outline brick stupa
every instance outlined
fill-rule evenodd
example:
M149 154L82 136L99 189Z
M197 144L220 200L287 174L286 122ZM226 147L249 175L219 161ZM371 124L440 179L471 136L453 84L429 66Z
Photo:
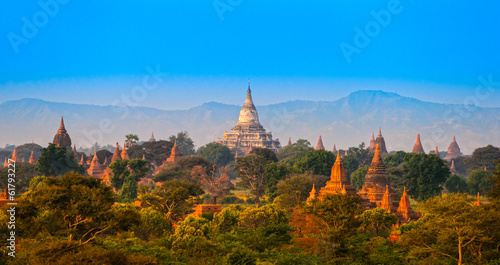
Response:
M397 210L397 215L401 217L402 217L403 220L410 220L408 219L414 220L418 218L417 214L411 209L410 202L409 198L406 192L406 187L404 187L403 195L402 196L400 200L398 209Z
M317 195L312 194L315 190L313 185L313 190L310 194L310 198L317 197L321 199L327 194L343 194L351 196L356 196L356 190L351 185L351 184L347 179L346 170L341 159L340 155L338 150L336 160L333 166L332 165L330 180L327 182L325 187L322 187Z
M372 132L372 136L370 142L369 149L370 153L374 153L375 151L376 145L374 136L374 132Z
M447 160L455 159L456 158L462 156L462 154L456 140L454 135L452 141L450 144L448 148L447 154L444 159Z
M390 185L390 179L380 154L380 146L376 145L375 153L367 174L365 176L365 181L361 191L359 192L359 196L363 199L365 209L371 209L377 207L382 207L382 202L386 194L391 197L390 199L391 203L397 199L396 194L393 194ZM391 210L394 208L392 207L385 207Z
M335 143L332 150L333 153L337 153L337 149Z
M102 167L100 163L99 162L96 149L95 149L93 158L89 168L87 171L88 175L89 175L96 178L101 176L104 172Z
M121 153L121 158L124 159L130 160L130 158L126 149L126 147L125 142L123 148L123 149Z
M66 147L68 151L71 151L72 146L71 139L65 128L63 117L61 117L61 122L58 131L53 140L53 144L54 144L58 147L62 147L60 146Z
M420 134L417 134L417 139L413 148L412 152L415 153L425 153L423 148L422 145L420 138Z
M174 145L171 150L171 153L169 158L167 158L166 162L168 163L172 163L178 160L182 155L179 151L177 145L176 141L175 140Z
M29 163L32 164L36 164L35 156L34 155L34 151L31 151L31 154L29 159Z
M379 151L381 154L385 154L389 152L387 151L385 141L381 133L381 127L379 127L379 131L378 135L376 139L373 138L373 131L372 134L372 138L371 142L370 140L370 146L369 148L371 153L374 153L376 145L378 145L380 149ZM373 144L372 146L372 140L374 141Z
M438 152L438 148L436 145L435 150L433 154L439 157L440 157L439 150Z
M322 140L322 138L320 134L316 147L315 146L315 150L325 150Z
M119 148L119 145L117 141L116 144L114 152L112 158L111 163L115 162L116 160L120 160L122 159L121 156Z

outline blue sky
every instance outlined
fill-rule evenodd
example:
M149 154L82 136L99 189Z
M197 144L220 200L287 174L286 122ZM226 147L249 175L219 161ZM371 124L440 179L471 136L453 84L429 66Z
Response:
M247 79L251 78L256 105L269 104L297 99L314 100L334 100L360 89L374 89L394 92L432 102L461 103L475 94L481 77L500 82L500 35L500 1L465 2L449 1L314 1L215 0L193 1L78 1L65 0L17 1L11 0L0 3L0 102L28 97L65 102L109 105L122 97L136 93L149 74L148 67L164 73L158 86L136 97L135 104L166 109L184 109L210 101L237 104L243 103ZM500 107L500 85L488 90L482 89L480 94L489 93L477 102L480 106ZM366 35L361 45L356 45L357 28ZM347 45L357 51L347 56L341 49Z

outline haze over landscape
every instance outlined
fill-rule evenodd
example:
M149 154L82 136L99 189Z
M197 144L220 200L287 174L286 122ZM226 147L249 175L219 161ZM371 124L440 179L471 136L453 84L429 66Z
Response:
M368 145L373 130L376 135L380 125L389 151L403 150L409 152L414 145L417 133L421 134L424 150L429 153L437 146L444 152L455 135L464 154L471 154L476 147L491 144L496 146L500 145L498 136L499 126L500 108L484 108L459 105L430 103L392 93L377 91L358 91L336 101L293 101L261 106L257 106L262 124L275 138L279 138L283 147L291 136L293 142L300 138L307 139L314 145L321 134L326 148L331 150L335 143L338 149L356 146L362 142ZM144 107L121 107L60 103L49 102L37 99L24 99L0 103L0 131L13 131L0 140L0 145L11 144L21 144L33 141L42 145L51 141L60 121L60 115L64 115L67 129L71 134L74 144L80 147L89 147L96 142L104 145L124 141L124 135L130 133L138 134L141 140L146 141L153 130L157 139L165 139L181 130L188 130L197 148L222 137L225 130L229 131L236 123L241 106L210 102L186 110L170 111ZM254 88L254 94L265 93ZM244 91L242 91L240 102L243 102ZM100 126L109 122L111 125Z

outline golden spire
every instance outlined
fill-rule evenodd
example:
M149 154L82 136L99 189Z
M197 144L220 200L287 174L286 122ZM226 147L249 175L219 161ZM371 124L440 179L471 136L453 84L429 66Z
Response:
M167 162L175 162L178 158L182 156L179 150L178 149L176 141L175 141L173 146L171 150L171 153L169 158L167 158Z
M102 173L103 175L103 170L100 163L98 159L97 151L95 148L94 152L94 156L92 160L89 168L87 171L88 175L95 177L99 177Z
M11 156L11 160L15 161L16 162L21 162L19 161L18 160L17 154L16 150L17 148L15 145L14 150Z
M33 150L32 149L31 154L29 159L29 163L31 164L35 164L36 163Z
M389 191L389 187L386 183L386 189L381 202L381 207L389 212L391 212L393 206L392 204L392 200L391 195Z
M123 149L121 154L121 158L124 159L130 160L130 158L127 152L126 148L126 144L124 143Z
M477 194L477 200L474 204L474 206L480 206L481 204L479 191Z

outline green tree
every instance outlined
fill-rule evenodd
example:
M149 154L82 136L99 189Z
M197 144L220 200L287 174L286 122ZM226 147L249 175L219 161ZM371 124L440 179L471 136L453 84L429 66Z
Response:
M343 163L346 170L346 175L348 180L350 181L351 174L356 171L359 167L359 163L353 155L349 154L349 155L343 157L342 160Z
M485 195L491 188L492 184L491 180L492 176L491 172L480 169L479 169L472 171L468 177L467 182L467 186L469 190L469 194L474 195L478 193Z
M143 194L138 198L142 201L145 202L156 210L162 213L164 217L172 223L182 219L184 215L192 211L193 199L205 193L203 190L198 184L182 180L172 180L163 183L163 184L150 193Z
M196 182L196 180L191 179L191 172L195 166L202 166L206 170L206 174L209 175L212 169L212 165L209 161L202 157L198 156L185 156L180 158L174 163L169 163L164 166L160 167L160 172L155 175L155 181L165 181L179 179L187 179Z
M348 154L353 157L359 162L361 166L366 165L370 165L372 159L374 154L369 152L369 149L365 148L365 143L363 142L357 147L350 147L348 150Z
M341 194L328 194L321 200L313 200L312 203L304 204L302 211L298 214L294 214L293 222L291 223L296 235L296 242L308 251L314 251L328 259L341 256L346 250L344 244L348 238L356 234L356 232L361 223L358 217L363 211L361 198L356 196L348 196Z
M127 149L128 155L129 153L130 158L143 158L143 154L147 160L158 165L162 165L171 154L171 150L174 144L174 142L163 140L159 140L155 142L145 142L140 145L135 145ZM98 156L101 157L101 155Z
M464 159L464 162L467 166L467 173L473 170L480 169L484 169L485 165L487 170L494 170L496 166L497 162L496 161L500 159L500 148L491 145L485 146L487 147L478 148L473 152L471 157Z
M263 157L255 154L251 154L244 157L237 159L235 166L235 170L241 179L241 185L246 188L250 190L253 195L256 196L257 202L259 205L260 197L265 193L266 183L266 168L270 161Z
M406 154L406 152L402 151L398 151L394 154L385 156L383 159L384 164L386 167L387 168L396 167L403 163L404 161L404 157Z
M440 195L442 188L442 186L449 177L451 175L448 167L442 159L434 155L407 153L404 158L403 171L405 179L404 185L406 186L408 195L418 201L422 201Z
M135 235L139 237L142 240L148 241L153 238L159 238L171 232L172 228L172 224L167 220L164 217L160 212L150 207L146 208L142 208L140 211L140 223L136 224L131 230L133 230Z
M85 172L85 168L77 163L72 153L68 153L66 147L56 147L56 144L49 143L49 146L46 148L42 148L41 152L42 152L36 165L35 170L41 174L47 176L56 176L65 174L65 173L73 171L77 173L84 174Z
M492 187L488 194L489 198L493 200L499 200L500 198L500 163L498 163L496 167L496 171L494 173L493 171L492 182ZM500 162L500 160L497 161Z
M35 171L35 165L26 162L24 163L17 162L15 165L16 177L15 188L16 186L16 194L20 195L21 194L29 190L29 184L31 180L35 177L39 175L39 173ZM0 190L2 191L6 188L8 183L7 178L9 172L9 167L2 168L0 170L0 179L3 181L0 181Z
M250 153L250 154L254 154L259 155L265 158L271 162L278 162L278 159L275 153L269 149L265 148L253 148Z
M366 166L360 167L355 171L351 174L351 183L352 187L356 188L358 191L362 189L362 187L364 184L365 176L368 171L369 167L367 164Z
M17 213L21 222L20 228L21 234L26 237L40 233L47 233L51 236L57 235L62 236L66 236L70 240L77 239L82 243L88 242L104 231L110 228L111 207L114 203L114 197L111 188L101 183L100 179L85 177L75 173L68 173L60 177L50 177L43 179L43 185L39 185L38 188L22 196L19 202L20 207Z
M408 253L409 258L418 261L423 264L435 263L448 264L453 261L459 264L486 264L488 260L500 258L498 251L498 242L500 242L500 212L494 204L473 206L475 198L466 194L452 194L430 199L421 206L428 212L425 217L407 228L402 229L403 233L399 243Z
M110 164L109 168L112 169L112 175L110 179L111 184L117 191L121 189L125 181L128 177L130 174L130 172L127 167L129 160L125 159L121 160L117 160L111 164Z
M126 137L126 141L125 141L127 148L132 147L134 145L136 145L139 140L139 139L138 135L134 134L128 134L124 137Z
M464 193L469 191L468 186L466 180L461 177L457 175L452 175L446 180L445 184L445 188L451 193Z
M195 153L193 140L189 137L189 135L187 131L182 131L177 134L178 135L173 135L169 137L169 141L173 142L177 141L177 146L181 154L185 156L192 155L196 154Z
M265 193L269 201L272 201L278 195L276 186L278 182L283 179L289 174L293 172L297 172L298 171L288 164L284 163L280 163L280 164L272 162L266 166L265 170L266 186Z
M319 174L327 176L330 176L332 167L335 161L335 156L332 152L324 150L314 150L308 152L301 160L294 165L298 169L302 171L302 172L311 171L315 174Z
M227 166L230 162L234 161L234 157L232 154L230 149L226 146L219 143L211 142L199 148L197 152L198 155L206 159L212 163L218 166Z
M397 224L398 220L397 216L388 212L384 209L380 208L377 208L365 211L358 217L361 222L360 229L364 231L368 231L374 234L374 235L386 237L389 236L391 230L393 225Z
M292 166L303 158L307 152L314 150L311 146L310 142L307 140L303 139L299 139L294 144L285 147L278 152L277 157L279 159L280 163L286 163Z
M300 203L304 201L308 198L313 185L313 180L309 175L305 174L293 174L285 179L279 181L277 185L277 192L279 195L274 201L278 206L285 208L291 208L296 206Z

